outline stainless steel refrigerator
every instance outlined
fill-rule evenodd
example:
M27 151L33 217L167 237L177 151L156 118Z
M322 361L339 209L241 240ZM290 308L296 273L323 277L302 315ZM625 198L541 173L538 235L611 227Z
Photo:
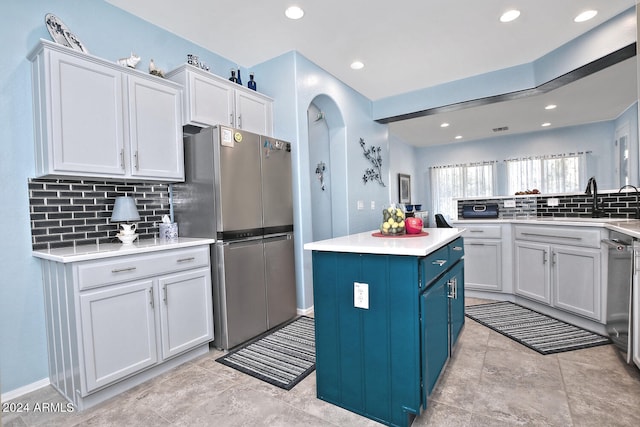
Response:
M185 136L185 182L173 186L173 207L180 235L187 237L216 237L216 242L211 251L214 312L214 346L223 349L232 348L296 316L296 294L294 261L291 150L291 143L223 126L216 126Z

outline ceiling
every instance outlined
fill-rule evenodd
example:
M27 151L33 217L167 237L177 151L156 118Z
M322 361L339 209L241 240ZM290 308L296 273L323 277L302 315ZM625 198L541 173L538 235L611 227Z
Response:
M484 0L399 0L392 2L356 0L272 0L266 1L232 0L105 0L116 6L218 54L247 68L293 50L297 51L354 89L373 101L501 69L531 62L635 5L635 0ZM493 127L509 126L509 132L526 132L538 129L543 121L551 121L554 127L615 118L637 99L635 88L635 60L628 60L615 71L615 80L607 82L607 90L598 94L598 103L584 99L590 89L608 79L604 71L545 95L543 99L525 99L396 122L389 125L390 132L413 145L422 146L454 142L457 134L465 141L494 136ZM284 9L294 3L305 10L304 18L294 21L285 17ZM521 17L510 23L499 23L500 14L512 7L521 10ZM573 18L585 9L598 9L596 18L582 23L574 23ZM558 104L557 110L538 112L538 106L547 102ZM362 70L351 70L350 65L356 59L366 64ZM439 128L442 121L452 123L448 129ZM616 82L626 83L619 90L614 88ZM578 119L577 108L583 111Z

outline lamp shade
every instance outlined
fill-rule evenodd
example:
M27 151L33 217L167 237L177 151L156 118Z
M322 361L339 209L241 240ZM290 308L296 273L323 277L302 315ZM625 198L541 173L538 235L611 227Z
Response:
M125 196L121 196L116 198L111 218L111 222L118 222L139 221L140 219L135 203L135 200L131 197Z

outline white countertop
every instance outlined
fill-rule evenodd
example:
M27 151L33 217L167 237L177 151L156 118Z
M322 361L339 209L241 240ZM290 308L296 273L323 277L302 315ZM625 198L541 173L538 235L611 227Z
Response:
M457 220L451 221L452 225L463 227L471 225L504 223L561 226L599 227L623 233L635 238L640 239L640 220L634 219L595 218L569 218L556 217L552 218L528 219L475 219Z
M376 230L304 244L304 250L358 253L417 256L425 256L454 240L461 235L464 229L460 228L428 228L423 230L429 235L414 237L375 237L371 234L379 231Z
M118 256L143 254L158 251L204 245L215 243L215 239L201 238L187 238L181 237L176 240L170 241L162 241L158 239L149 239L137 241L131 244L127 245L120 243L116 243L84 245L52 249L48 250L33 250L31 254L35 257L63 263L100 259Z

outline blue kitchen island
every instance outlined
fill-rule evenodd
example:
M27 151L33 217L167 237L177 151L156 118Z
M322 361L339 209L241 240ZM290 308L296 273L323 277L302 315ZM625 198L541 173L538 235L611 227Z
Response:
M387 425L408 426L427 406L427 399L447 362L464 323L464 253L461 228L442 229L427 229L418 237L376 237L373 231L305 244L304 249L313 251L314 316L315 316L317 397L326 401Z

